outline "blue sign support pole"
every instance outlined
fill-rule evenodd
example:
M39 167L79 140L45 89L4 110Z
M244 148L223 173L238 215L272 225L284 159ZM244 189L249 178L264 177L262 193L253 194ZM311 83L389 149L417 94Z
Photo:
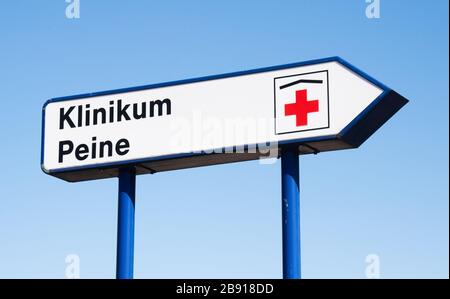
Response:
M118 218L117 247L116 276L117 279L133 279L134 248L134 237L135 215L135 194L136 176L134 168L124 168L119 170Z
M300 213L299 182L299 158L298 149L294 147L282 148L281 158L282 178L282 212L283 250L283 279L301 279L300 245Z

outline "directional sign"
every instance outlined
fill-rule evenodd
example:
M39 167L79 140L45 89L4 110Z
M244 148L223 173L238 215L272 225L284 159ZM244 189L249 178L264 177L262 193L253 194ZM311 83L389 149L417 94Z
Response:
M43 109L42 146L41 166L44 172L68 181L76 181L112 177L117 176L119 168L132 165L139 174L255 159L290 146L297 146L299 154L306 154L357 147L362 143L407 102L404 97L337 57L318 60L152 85L52 99L46 102Z

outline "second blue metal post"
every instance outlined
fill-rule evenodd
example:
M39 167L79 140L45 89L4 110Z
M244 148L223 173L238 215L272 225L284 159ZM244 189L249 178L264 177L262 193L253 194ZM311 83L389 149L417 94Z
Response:
M120 170L119 177L118 214L117 252L116 271L116 279L133 279L134 248L134 237L135 215L135 194L136 176L134 168L125 168Z
M299 157L297 148L286 148L282 150L281 158L282 176L282 212L283 248L283 279L297 279L301 278L300 241L300 209L299 186Z

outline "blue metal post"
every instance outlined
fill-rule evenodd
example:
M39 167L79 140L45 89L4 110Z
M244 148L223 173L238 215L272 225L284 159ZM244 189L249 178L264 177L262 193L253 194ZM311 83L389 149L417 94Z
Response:
M117 250L116 273L116 279L133 279L134 246L134 234L135 212L135 188L136 176L134 168L125 168L120 170L119 175L118 214Z
M283 248L283 279L301 279L300 243L300 228L299 185L299 157L297 148L283 148L281 155L282 179L282 212Z

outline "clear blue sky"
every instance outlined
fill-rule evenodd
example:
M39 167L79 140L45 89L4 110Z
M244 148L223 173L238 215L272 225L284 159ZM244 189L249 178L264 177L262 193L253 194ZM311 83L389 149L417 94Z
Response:
M64 278L66 254L80 255L81 278L113 278L115 274L117 203L117 179L111 179L71 184L46 175L40 170L41 109L44 102L53 97L168 81L339 55L408 98L410 102L359 149L304 156L300 159L301 192L302 270L304 278L365 278L365 256L376 253L380 256L381 278L449 277L449 138L448 1L381 0L381 19L366 19L364 0L340 1L220 1L143 1L81 0L81 19L72 20L65 18L65 0L47 1L4 1L0 6L0 140L1 187L0 212L0 278ZM282 276L281 249L280 164L261 165L256 161L141 176L137 180L135 276L139 278L278 278Z

